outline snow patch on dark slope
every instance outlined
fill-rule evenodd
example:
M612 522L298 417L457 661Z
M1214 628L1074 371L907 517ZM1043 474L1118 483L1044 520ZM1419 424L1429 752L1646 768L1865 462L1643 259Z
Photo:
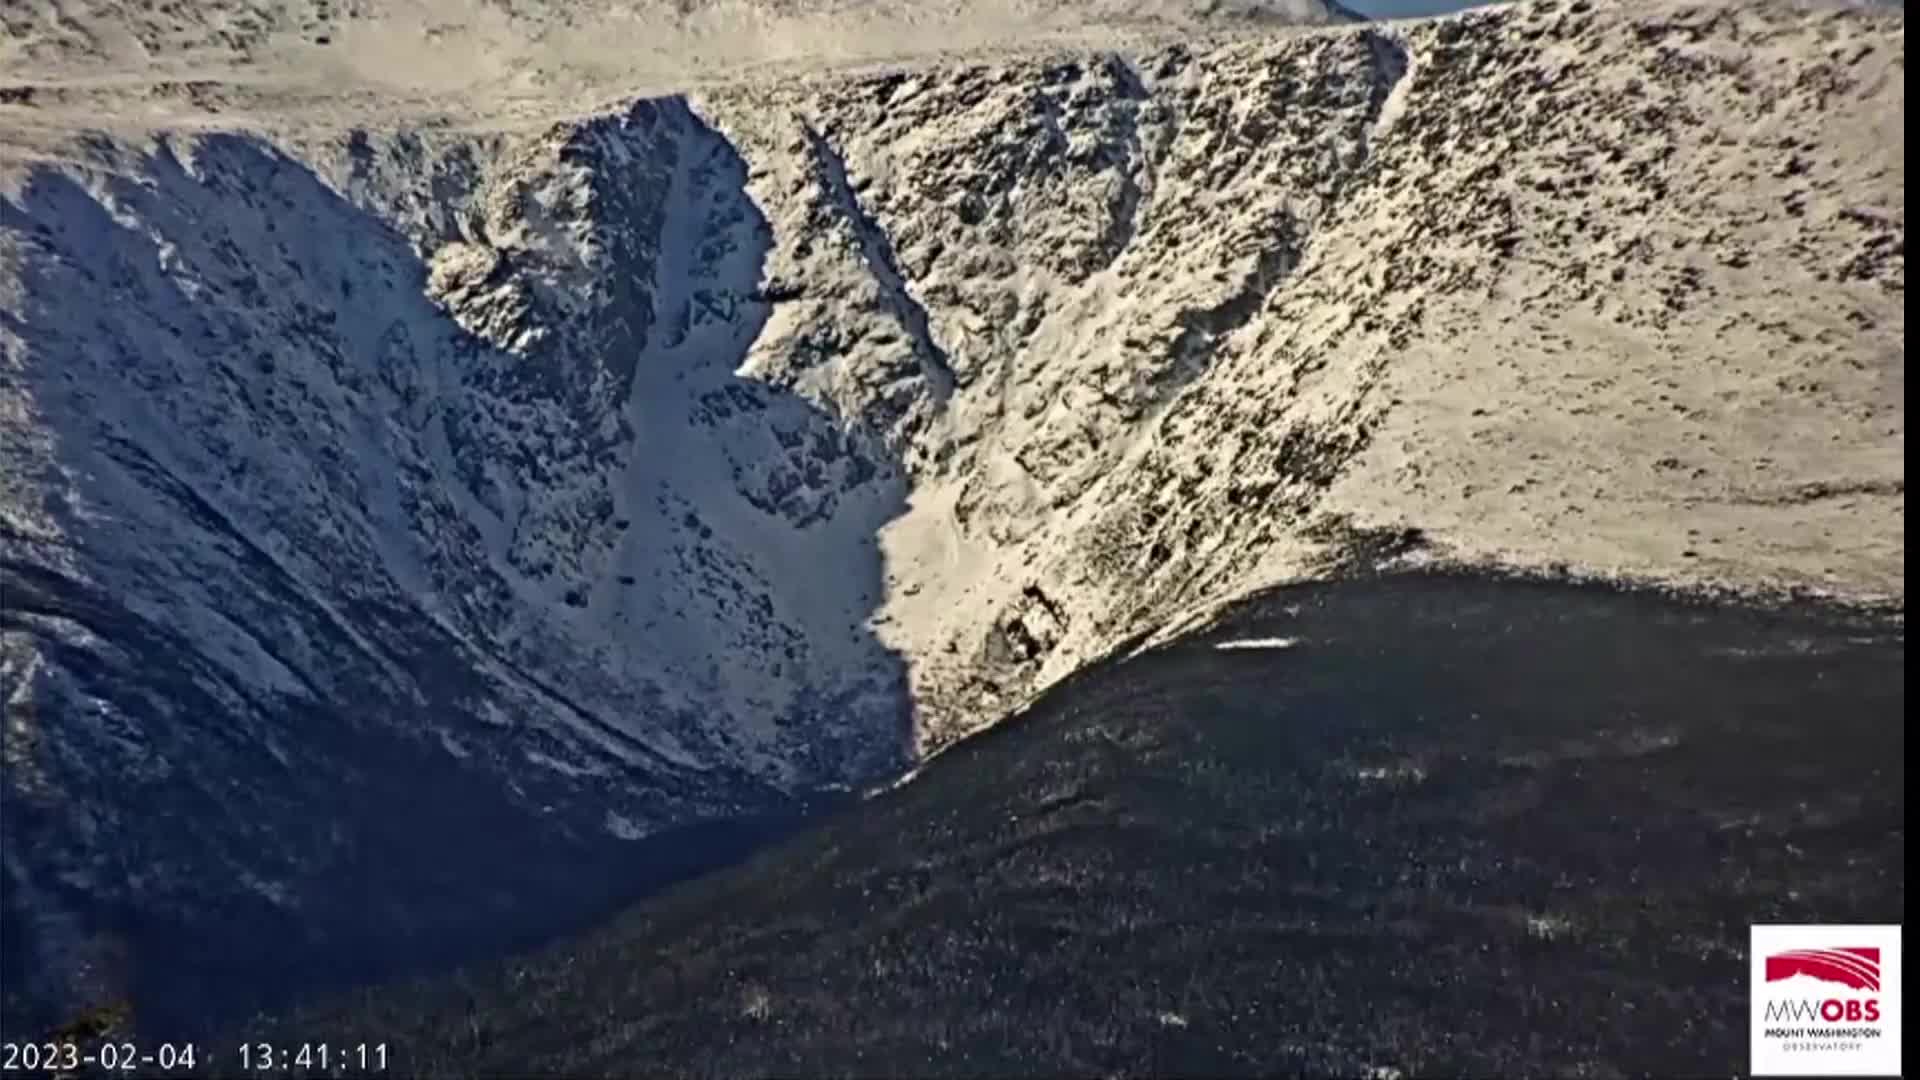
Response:
M0 783L6 833L0 880L10 1010L126 992L160 1016L169 1002L239 1008L308 969L348 981L553 930L689 863L672 830L716 818L779 822L819 795L884 782L1118 646L1172 630L1259 585L1328 572L1348 550L1896 602L1903 593L1903 17L1829 8L1650 5L1620 12L1578 2L1522 5L1437 21L1108 52L1020 55L728 85L598 109L557 124L369 122L180 123L45 139L74 118L58 94L0 103L23 147L0 172ZM191 959L271 946L286 961L239 970Z

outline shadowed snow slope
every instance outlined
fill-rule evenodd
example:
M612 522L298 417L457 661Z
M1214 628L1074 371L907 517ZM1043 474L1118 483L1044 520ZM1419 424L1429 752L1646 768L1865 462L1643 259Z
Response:
M46 54L16 45L0 108L0 562L5 828L0 903L9 984L35 1001L88 1000L133 986L143 1001L243 1001L280 979L271 963L221 971L168 952L239 940L349 980L559 927L658 877L644 838L711 818L784 818L818 795L882 780L999 717L1089 660L1264 584L1323 572L1354 552L1896 602L1903 597L1904 277L1903 15L1847 8L1572 4L1498 8L1432 22L949 61L771 80L741 77L536 125L366 107L366 87L270 122L271 78L107 87L37 74ZM71 131L98 94L121 109L112 130Z
M1253 599L1195 638L1076 673L1019 716L928 764L918 779L748 861L645 902L586 935L449 978L383 989L248 1032L278 1045L319 1030L387 1040L409 1075L954 1076L1700 1076L1739 1073L1748 1048L1750 922L1895 922L1904 897L1904 633L1880 621L1808 606L1708 605L1598 587L1418 574L1293 586ZM1288 651L1221 651L1214 642L1285 634L1299 643Z

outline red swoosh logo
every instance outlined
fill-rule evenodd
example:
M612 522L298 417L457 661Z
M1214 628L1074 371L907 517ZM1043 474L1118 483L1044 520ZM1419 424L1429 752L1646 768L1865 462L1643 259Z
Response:
M1770 982L1801 975L1824 981L1837 983L1856 989L1877 993L1880 988L1880 950L1876 948L1832 948L1796 950L1767 956L1765 963L1765 979Z

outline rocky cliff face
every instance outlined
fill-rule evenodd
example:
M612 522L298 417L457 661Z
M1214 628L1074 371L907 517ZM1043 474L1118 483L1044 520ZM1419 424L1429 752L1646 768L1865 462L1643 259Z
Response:
M507 925L531 932L633 889L648 839L695 820L788 812L809 795L879 781L996 718L1092 657L1261 583L1321 571L1351 549L1715 585L1903 596L1903 17L1831 8L1661 6L1615 11L1575 0L1410 24L1113 52L1056 53L712 86L691 96L649 97L541 128L364 123L80 135L10 165L0 219L0 679L4 691L5 963L52 997L232 989L262 976L207 963L207 943L241 936L361 978L377 954L447 957ZM17 93L0 116L44 133L43 106Z

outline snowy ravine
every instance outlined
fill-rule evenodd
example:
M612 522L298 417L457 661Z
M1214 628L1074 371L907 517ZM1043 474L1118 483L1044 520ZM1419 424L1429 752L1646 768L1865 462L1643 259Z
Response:
M0 177L0 693L4 693L0 923L36 1000L238 994L279 961L354 980L390 956L421 963L592 912L644 876L627 852L677 825L793 811L797 799L886 781L1103 652L1264 582L1321 572L1344 549L1885 601L1903 597L1904 294L1903 15L1843 9L1608 7L1578 2L1138 53L963 61L643 99L539 131L401 126L87 134Z

